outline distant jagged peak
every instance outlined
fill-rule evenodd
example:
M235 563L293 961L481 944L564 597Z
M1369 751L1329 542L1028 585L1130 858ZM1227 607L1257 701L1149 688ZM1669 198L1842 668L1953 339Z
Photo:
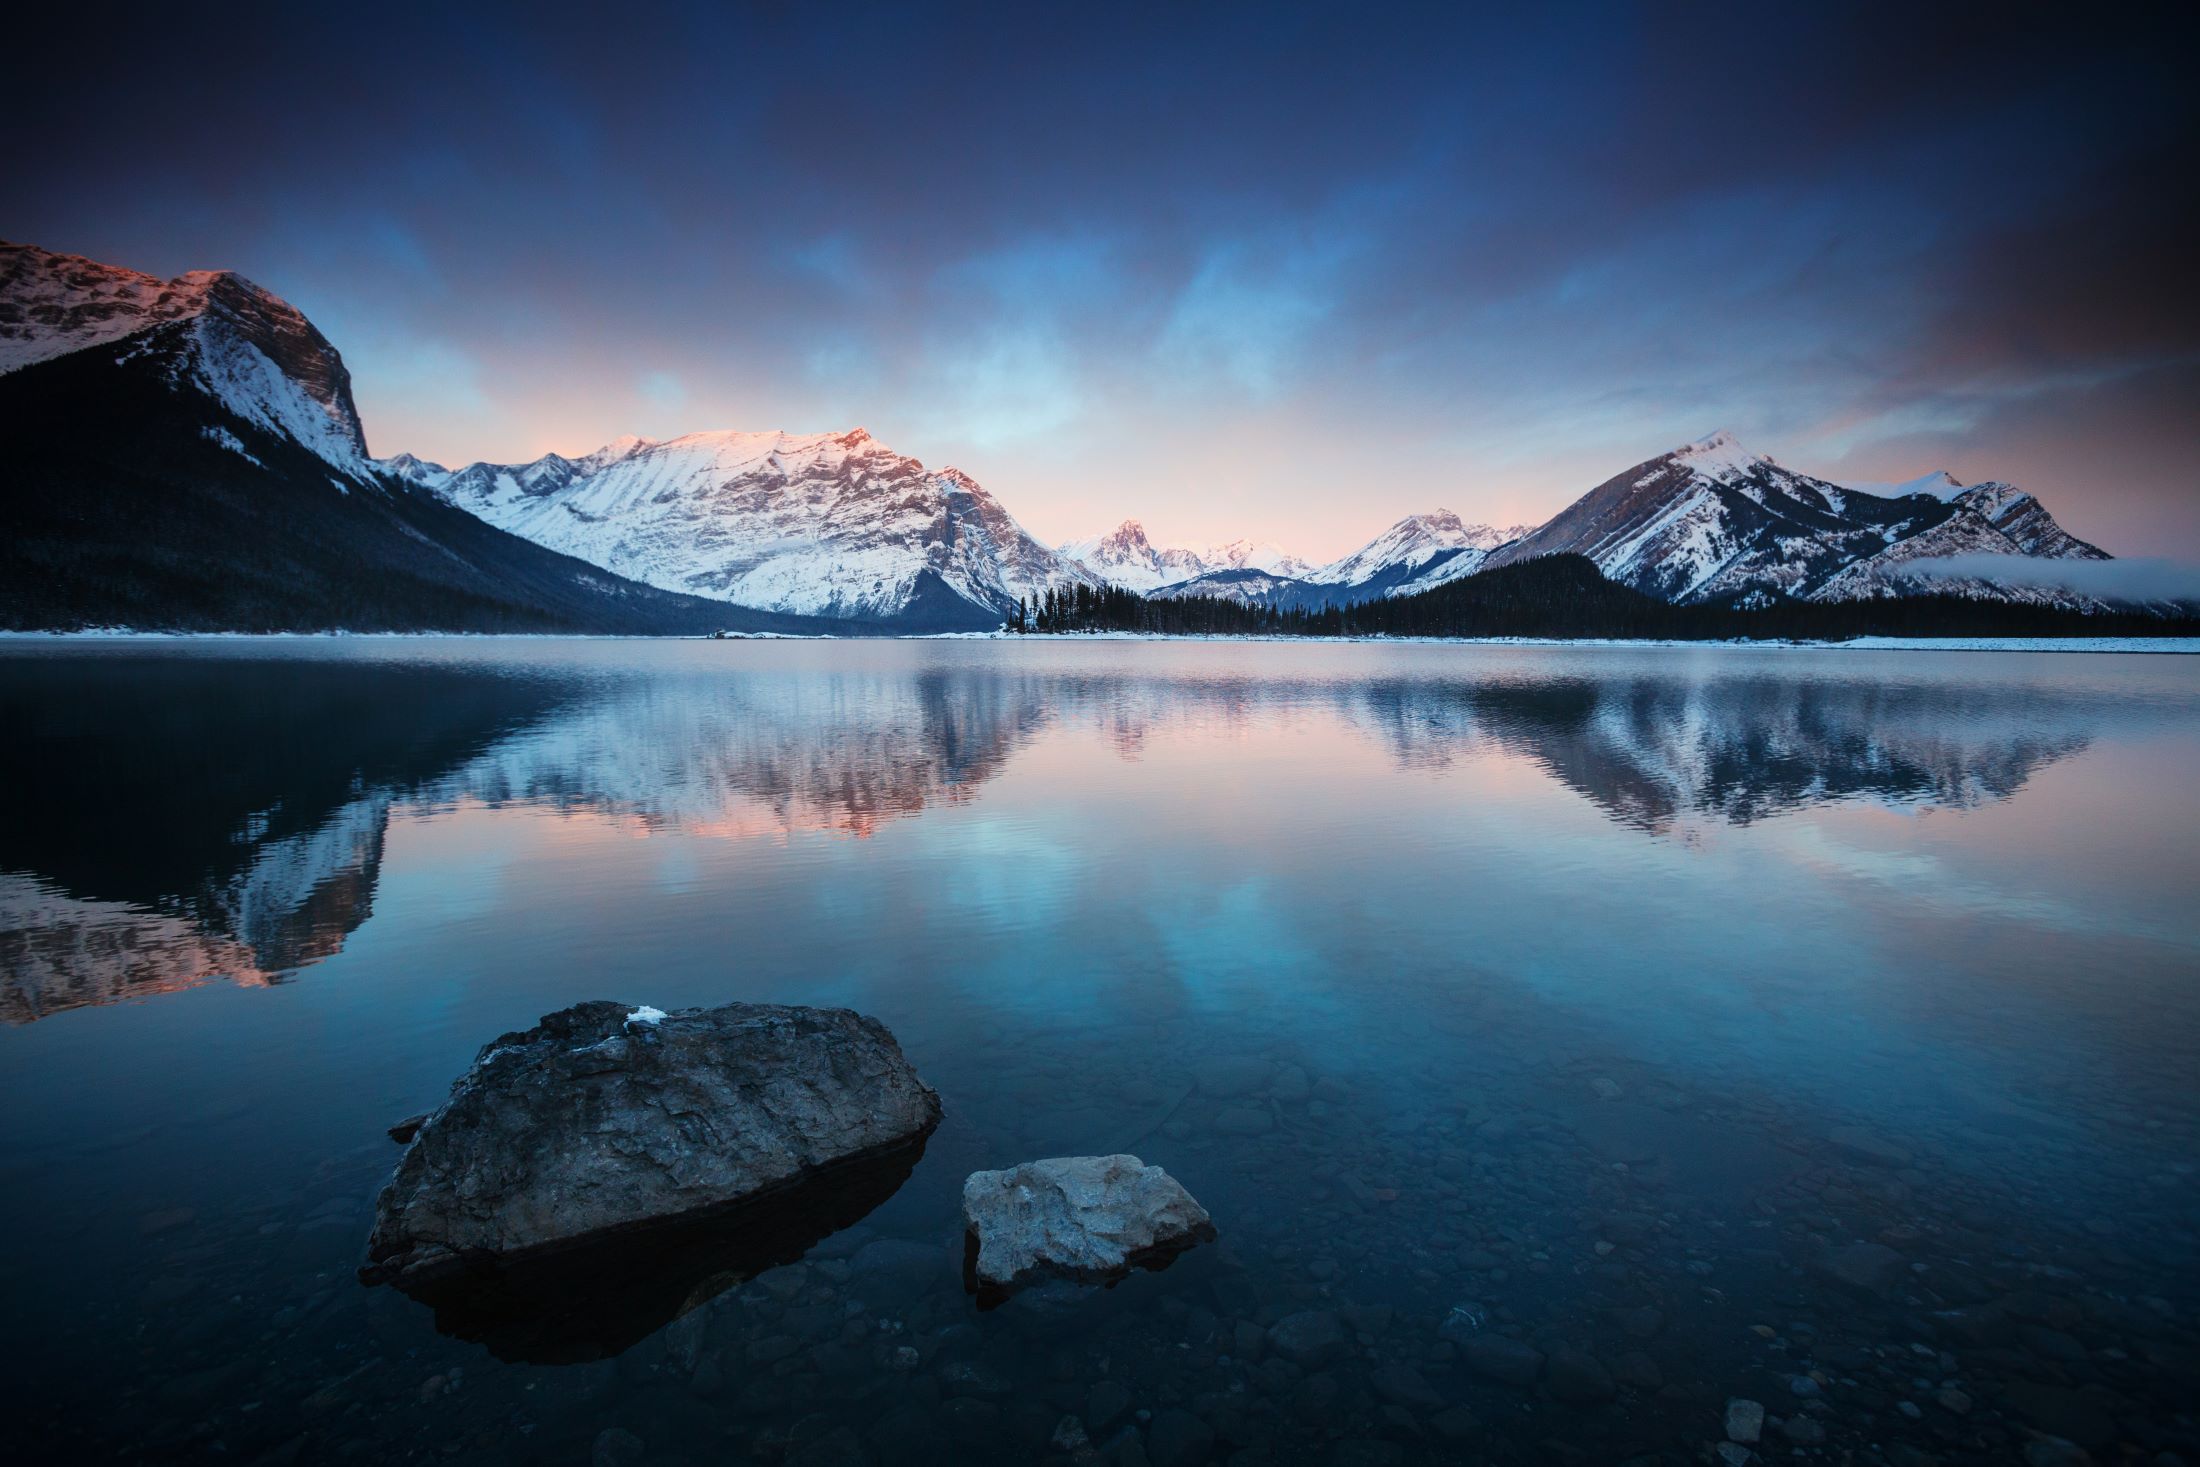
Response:
M1962 489L1948 497L1954 502L1968 507L1992 520L2001 514L2035 498L2030 493L2007 481L1987 480Z
M1894 487L1897 491L1896 497L1909 494L1924 494L1944 500L1959 497L1966 488L1950 471L1940 469Z
M1390 534L1420 532L1448 546L1492 549L1532 531L1535 527L1531 525L1500 527L1481 521L1468 521L1452 510L1438 507L1431 510L1406 516L1391 528Z
M1240 538L1197 551L1197 558L1210 570L1251 570L1295 578L1306 575L1314 569L1310 563L1284 550L1274 542Z
M591 471L625 460L657 445L651 440L632 433L618 437L575 462L580 466Z
M438 475L460 488L489 488L502 479L535 490L593 480L634 460L646 460L679 477L706 471L717 474L723 482L779 479L790 482L836 477L852 472L864 479L930 476L947 489L986 494L974 478L958 468L928 470L921 460L896 452L861 428L802 434L781 430L703 430L664 440L626 434L576 458L552 450L533 460L517 462L474 461L455 473L405 455L377 462L386 470L422 483Z
M1479 564L1478 557L1529 532L1524 526L1501 529L1482 523L1466 521L1454 511L1441 507L1404 516L1355 552L1307 573L1307 578L1326 584L1357 585L1397 568L1414 569L1451 551L1475 552L1477 557L1464 563L1469 566Z
M1152 544L1141 521L1135 518L1126 518L1111 530L1074 539L1059 546L1058 553L1082 561L1098 564L1119 564L1127 559L1148 560L1159 553ZM1172 551L1171 554L1192 554Z
M1866 493L1888 499L1898 499L1922 495L1946 502L1952 502L1965 492L1964 484L1946 469L1939 469L1906 481L1856 481L1845 479L1835 481L1838 487L1848 491Z
M1092 537L1093 543L1097 546L1115 549L1151 549L1151 542L1141 521L1135 518L1126 518L1116 528L1102 536Z
M1955 495L1952 502L1983 519L2026 556L2061 559L2109 559L2109 553L2065 530L2048 510L2033 494L2005 481L1983 481Z
M1760 465L1772 462L1767 456L1756 454L1744 447L1731 429L1722 429L1682 445L1666 457L1708 476L1717 477L1731 473L1748 473Z

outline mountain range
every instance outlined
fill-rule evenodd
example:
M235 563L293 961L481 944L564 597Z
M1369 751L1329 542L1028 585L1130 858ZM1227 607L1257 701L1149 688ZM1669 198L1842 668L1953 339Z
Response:
M1440 509L1403 518L1359 550L1328 564L1296 571L1281 563L1272 566L1214 567L1194 576L1156 587L1147 594L1171 597L1212 595L1249 603L1313 607L1412 594L1470 575L1482 568L1493 552L1531 532L1531 525L1503 529L1464 521L1450 510Z
M998 626L1020 601L1068 586L1112 583L1152 597L1219 596L1262 605L1314 607L1417 593L1487 569L1557 552L1585 554L1609 579L1674 602L1729 604L1887 597L1918 589L1917 563L1960 554L2103 560L2106 553L2064 532L2037 498L2003 482L1963 486L1944 473L1897 485L1839 485L1792 471L1718 433L1637 465L1595 487L1543 526L1493 528L1440 509L1403 518L1354 553L1318 566L1253 538L1202 549L1155 547L1138 521L1055 548L1041 543L968 474L901 454L866 433L703 432L662 441L626 437L582 457L444 467L407 454L372 458L339 351L293 306L230 271L197 271L168 280L24 245L0 243L0 433L10 447L0 495L0 626L215 629L540 630L639 633L976 630ZM2093 597L2044 585L2008 586L1974 575L1933 589L2096 609Z
M705 432L660 442L628 437L577 460L553 454L524 465L473 464L455 472L405 455L381 466L501 529L652 587L747 607L813 618L983 628L995 627L1018 600L1068 582L1098 583L1098 577L1040 545L980 484L952 466L933 470L856 429L837 434Z
M1146 593L1218 572L1247 571L1288 578L1310 577L1316 567L1273 544L1242 539L1200 550L1154 548L1139 520L1127 519L1110 532L1058 546L1060 556L1085 568L1105 582Z
M1492 567L1553 553L1584 553L1612 580L1674 602L1747 602L1772 595L1827 601L1885 597L1912 589L1903 568L1919 560L1957 555L2016 555L2069 559L2107 559L2106 553L2064 532L2037 499L2007 483L1989 482L1966 488L1944 472L1884 495L1808 477L1742 447L1731 432L1720 432L1633 467L1592 489L1546 524L1488 557ZM2054 592L1998 588L1980 580L1969 590L2019 599L2056 599ZM1936 581L1939 590L1965 589Z

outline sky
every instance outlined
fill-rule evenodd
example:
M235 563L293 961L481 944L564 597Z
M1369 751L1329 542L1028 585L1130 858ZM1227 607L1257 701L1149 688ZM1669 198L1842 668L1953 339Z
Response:
M1538 521L1624 468L1721 427L1797 469L1838 480L2009 479L2037 492L2070 530L2120 553L2200 557L2200 100L2193 43L2144 13L1951 6L1069 5L634 7L565 16L553 5L102 10L96 26L53 8L0 59L12 134L0 157L0 236L156 273L235 268L298 305L344 353L373 452L499 462L709 429L868 430L901 452L969 471L1050 543L1140 518L1159 544L1255 536L1318 560L1353 550L1401 515L1440 506L1498 525Z

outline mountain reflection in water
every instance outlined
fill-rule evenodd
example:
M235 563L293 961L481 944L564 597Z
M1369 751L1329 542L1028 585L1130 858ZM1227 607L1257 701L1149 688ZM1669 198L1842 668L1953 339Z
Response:
M352 638L0 643L0 995L0 1256L18 1457L41 1461L698 1461L948 1463L1098 1452L1107 1461L1697 1461L1735 1398L1766 1407L1763 1457L2001 1463L2054 1436L2102 1463L2200 1459L2186 1398L2200 1310L2190 1223L2200 1212L2200 903L2200 658L1823 650L1011 641L747 643ZM922 1155L725 1232L658 1233L414 1298L352 1282L395 1153L384 1128L438 1104L487 1039L593 998L672 1009L739 1001L850 1006L884 1022L946 1109ZM959 1279L966 1177L1038 1157L1121 1152L1169 1170L1214 1217L1218 1240L1109 1289L1052 1281L982 1310Z
M1697 822L1744 824L1839 800L1912 808L1968 808L2014 795L2044 765L2086 749L2108 707L2098 697L1980 679L1888 681L1816 662L1741 668L1683 659L1651 672L1638 659L1606 675L1465 656L1431 674L1374 678L1219 675L1213 670L1084 673L990 661L837 666L830 647L804 665L747 666L729 649L720 667L574 666L523 660L424 663L311 657L33 658L0 663L0 758L27 777L0 827L0 1012L10 1022L227 979L270 984L335 953L371 913L391 818L468 806L596 813L648 833L746 839L829 831L866 839L889 823L975 800L1044 729L1100 738L1125 760L1195 729L1249 730L1311 719L1383 746L1403 771L1440 771L1466 758L1513 757L1577 792L1617 824L1657 836Z

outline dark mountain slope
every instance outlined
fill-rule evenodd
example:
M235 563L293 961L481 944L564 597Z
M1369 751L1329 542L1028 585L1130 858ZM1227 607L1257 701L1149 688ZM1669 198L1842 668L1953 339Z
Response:
M204 346L195 321L179 321L29 365L0 378L0 591L0 626L19 629L123 625L147 629L666 633L716 630L817 630L818 622L750 611L649 588L498 530L435 496L376 473L361 460L334 464L289 434L246 417L205 387L192 359Z

